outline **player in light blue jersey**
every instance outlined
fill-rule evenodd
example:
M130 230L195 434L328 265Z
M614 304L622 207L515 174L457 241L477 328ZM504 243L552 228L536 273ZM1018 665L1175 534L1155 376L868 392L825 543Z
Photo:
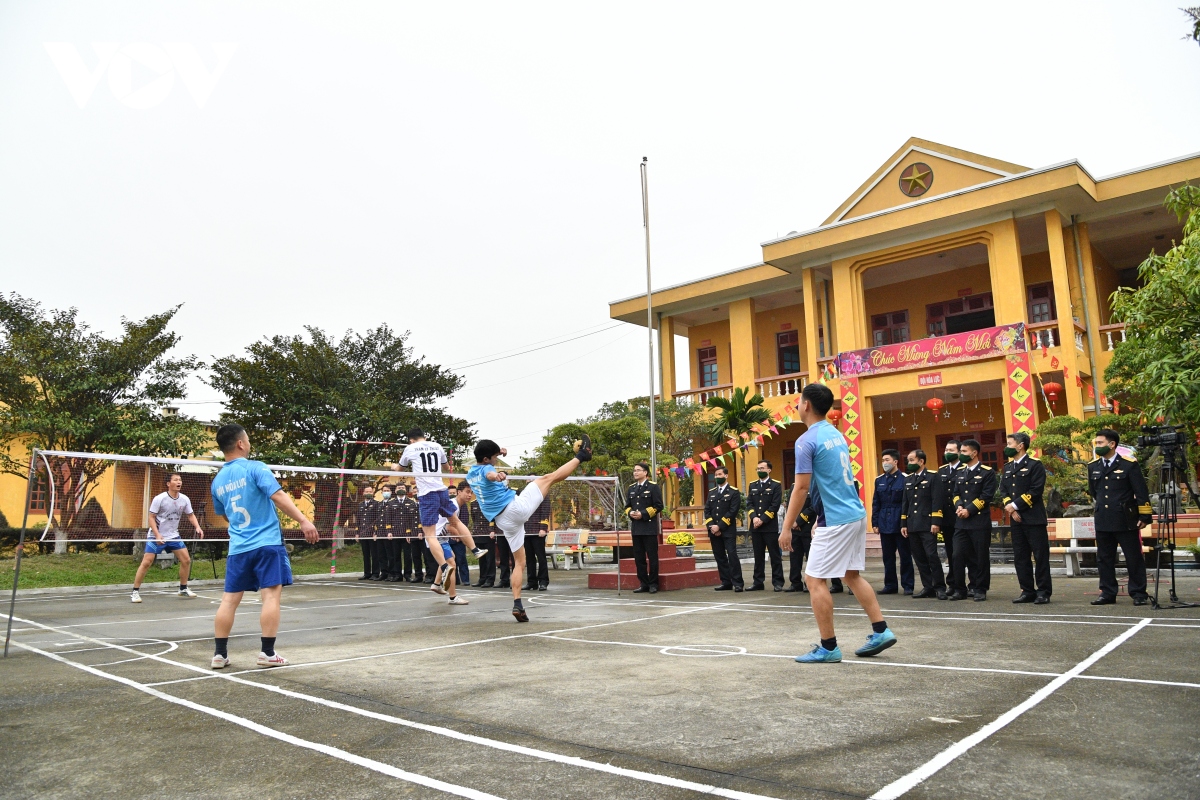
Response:
M227 647L237 608L245 591L261 592L261 648L257 661L259 667L285 666L288 661L274 651L274 646L279 624L282 587L293 583L289 559L284 545L276 507L298 523L307 542L314 544L319 540L316 528L299 510L264 463L248 459L250 443L245 429L234 423L219 428L216 438L227 462L213 479L211 493L215 511L228 519L229 545L223 598L214 620L215 646L211 667L218 670L230 664Z
M805 575L813 612L822 640L812 651L796 658L799 663L841 662L842 654L836 639L833 617L833 601L826 578L842 578L866 612L873 629L864 646L854 652L860 657L876 655L894 644L897 639L885 622L873 588L860 574L865 566L866 534L866 514L852 470L852 463L845 437L825 418L833 403L833 393L827 386L817 383L806 386L801 395L800 415L808 430L796 441L796 480L789 501L779 542L782 551L790 551L793 526L811 489L819 491L824 513L824 523L814 528Z

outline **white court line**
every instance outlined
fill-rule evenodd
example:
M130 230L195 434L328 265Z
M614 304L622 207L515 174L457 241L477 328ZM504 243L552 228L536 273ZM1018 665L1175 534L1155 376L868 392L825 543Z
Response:
M1151 622L1151 618L1146 618L1118 636L1067 672L1054 679L1023 702L969 736L952 745L918 768L896 780L874 793L868 800L895 800L919 785L975 746L998 732L1027 711L1035 707L1060 688L1132 637Z
M377 720L474 744L554 762L670 787L737 800L779 800L770 796L737 791L700 783L612 765L464 733L448 728L430 725L372 711L271 685L247 680L228 674L217 674L221 679ZM566 629L562 632L635 622L650 621L686 614L698 609L688 609L658 616ZM102 676L111 678L173 701L177 699L141 684L98 671ZM153 660L195 671L208 672L202 668L151 655ZM537 637L543 634L534 633L496 639L482 640L478 643L518 638ZM62 631L67 635L95 643L104 643L78 633ZM27 620L19 621L52 631L54 627ZM64 659L59 659L74 666L84 667ZM18 645L37 652L34 648L14 642ZM115 649L128 649L118 645L111 645Z
M293 736L233 714L170 695L142 685L132 680L105 672L19 642L12 642L18 647L103 678L116 682L157 698L237 725L265 736L299 747L314 751L395 778L472 800L504 800L497 796L414 773L333 747Z

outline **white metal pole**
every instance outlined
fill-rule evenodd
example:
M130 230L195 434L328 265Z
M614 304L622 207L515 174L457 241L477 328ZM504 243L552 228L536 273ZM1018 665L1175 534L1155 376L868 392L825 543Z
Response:
M655 420L655 392L654 325L651 276L650 237L648 194L648 159L644 156L640 165L645 237L646 261L648 348L650 447L651 479L657 480Z

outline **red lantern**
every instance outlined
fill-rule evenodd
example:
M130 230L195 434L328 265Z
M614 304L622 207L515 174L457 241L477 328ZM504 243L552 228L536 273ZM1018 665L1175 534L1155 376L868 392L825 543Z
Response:
M841 410L836 408L830 410L827 415L832 424L836 427L843 415Z
M937 397L931 397L925 404L927 408L931 411L935 417L945 405L943 400Z
M1063 390L1063 386L1057 382L1052 381L1043 384L1043 388L1049 400L1053 402L1057 400L1058 396Z

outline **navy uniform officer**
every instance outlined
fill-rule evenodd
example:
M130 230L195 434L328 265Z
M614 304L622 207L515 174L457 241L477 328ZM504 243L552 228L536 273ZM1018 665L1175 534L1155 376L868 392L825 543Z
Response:
M714 591L743 591L744 580L736 547L737 521L741 510L741 493L727 485L728 471L724 466L718 466L713 473L714 487L709 491L704 510L705 516L704 522L709 538L721 583Z
M649 465L640 461L633 469L635 481L627 490L625 509L629 517L633 553L640 585L633 593L657 593L658 587L659 554L658 550L659 518L664 506L661 491L658 485L649 479Z
M979 461L981 446L977 440L969 439L960 444L960 462L965 458L965 466L958 471L953 488L953 502L955 506L956 525L954 549L954 569L959 575L965 563L970 579L969 589L975 601L985 601L987 592L990 588L990 545L992 530L989 508L999 483L995 470ZM963 600L969 595L956 587L955 593L948 597L953 600Z
M1115 452L1120 440L1117 431L1103 428L1094 438L1094 448L1098 458L1088 464L1088 490L1095 503L1094 515L1101 597L1092 601L1092 605L1115 604L1118 588L1115 572L1117 545L1123 550L1128 570L1128 592L1135 605L1145 605L1148 601L1145 563L1139 529L1152 521L1152 511L1144 477L1137 459Z
M787 592L808 592L803 575L803 563L808 554L811 544L811 533L817 518L817 514L813 506L812 493L810 493L792 528L792 548L789 554L789 586L783 590Z
M784 577L781 552L778 545L779 531L778 512L782 503L782 484L769 476L773 465L765 459L757 463L757 481L750 483L747 491L748 525L753 546L754 558L753 585L746 591L757 591L764 590L765 575L764 560L764 551L769 552L774 592L783 591Z
M950 594L959 589L966 593L965 575L955 575L953 568L953 542L956 519L953 486L957 471L961 466L959 459L959 442L954 439L945 443L943 457L944 463L935 473L940 484L943 516L940 525L940 533L945 550L947 570L946 574L947 590Z
M1043 497L1047 474L1043 464L1028 454L1031 439L1027 433L1019 432L1008 436L1004 454L1012 460L1005 465L1000 481L1000 488L1005 509L1010 515L1015 567L1021 592L1013 603L1047 604L1052 593L1046 511Z
M906 595L911 595L914 587L913 562L908 539L901 536L901 518L904 496L905 478L900 469L900 453L894 449L886 449L881 456L882 474L876 478L872 503L871 525L874 533L879 534L884 564L884 585L879 594L895 594L902 588ZM897 581L897 555L899 559L899 581Z
M401 581L402 561L400 554L403 528L403 507L400 500L394 493L396 487L392 485L385 485L381 493L380 510L381 523L380 532L385 537L377 542L377 554L381 551L383 565L381 571L384 581L397 582Z
M907 460L903 512L901 516L901 534L910 541L911 553L922 581L922 591L913 595L914 599L937 597L940 601L947 599L946 586L937 549L937 537L943 513L941 509L942 501L940 484L935 475L926 470L926 453L919 448L908 453Z
M358 580L382 580L382 559L377 551L376 542L377 530L380 523L381 505L374 498L374 487L368 486L363 490L362 499L355 512L356 532L355 540L361 544L363 561L363 574Z

